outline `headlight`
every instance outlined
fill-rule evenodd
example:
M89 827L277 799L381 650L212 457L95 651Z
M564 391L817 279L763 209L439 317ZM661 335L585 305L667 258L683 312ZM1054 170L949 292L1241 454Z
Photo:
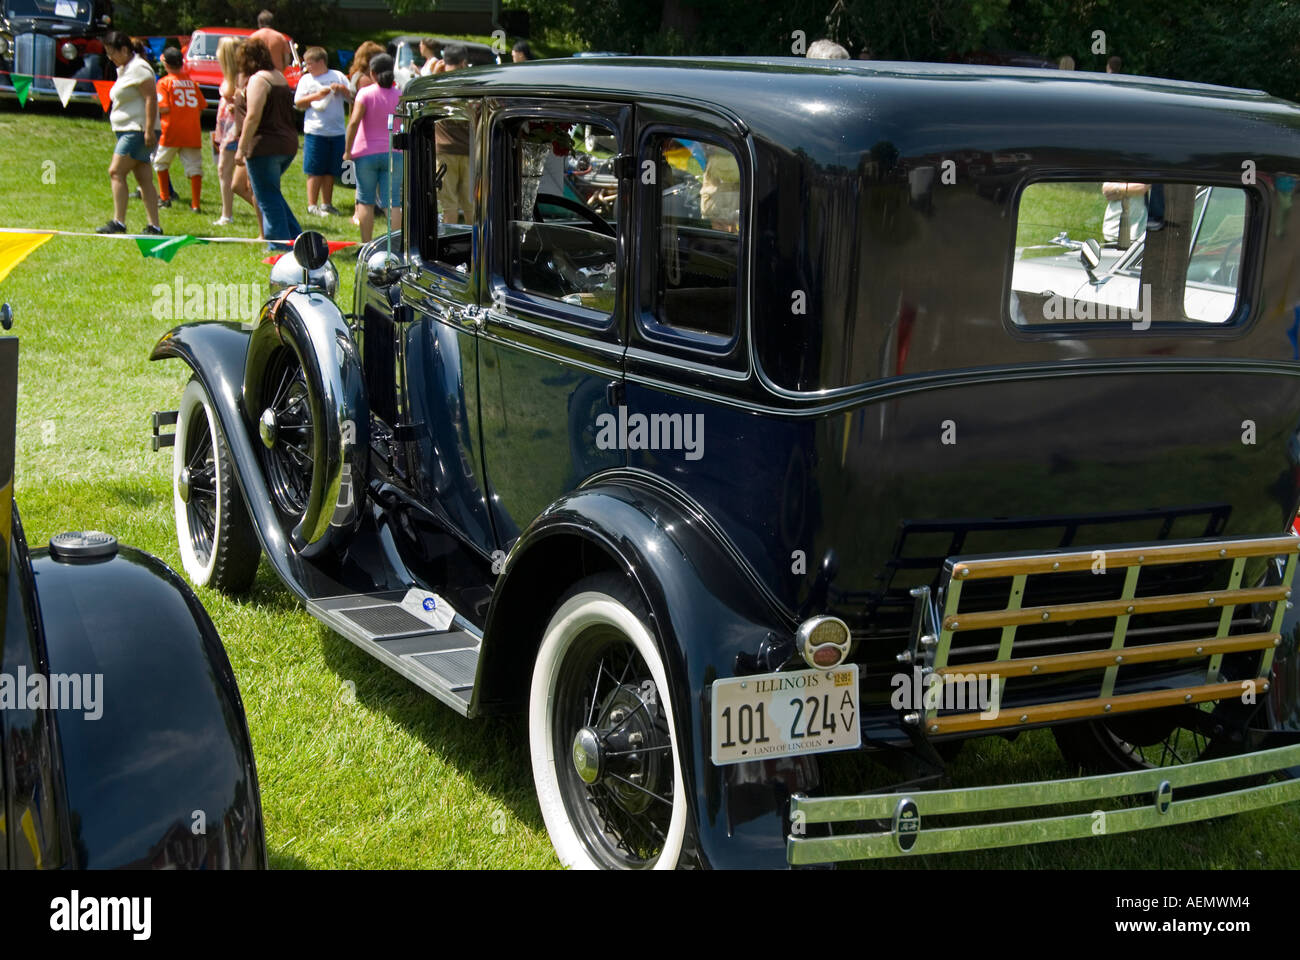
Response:
M60 48L60 54L64 60L71 61L76 59L79 55L78 47L71 42L64 42Z

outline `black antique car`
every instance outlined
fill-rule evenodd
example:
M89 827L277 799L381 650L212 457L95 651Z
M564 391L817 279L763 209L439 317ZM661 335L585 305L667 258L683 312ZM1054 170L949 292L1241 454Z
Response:
M56 100L59 96L52 78L71 78L79 80L69 98L73 102L99 103L92 81L115 77L102 43L102 36L111 27L113 7L109 0L0 0L0 74L12 73L34 77L28 96L34 99ZM10 76L0 76L0 97L16 97Z
M1150 79L993 67L817 61L606 58L487 67L411 82L393 144L406 153L405 228L362 249L351 311L334 306L321 238L304 234L289 277L252 329L214 322L175 328L152 351L192 366L175 433L176 523L189 574L199 583L246 587L261 551L313 615L464 716L525 710L540 808L561 861L582 867L779 866L972 849L1146 829L1292 801L1300 795L1300 677L1290 592L1300 540L1289 532L1300 497L1300 208L1292 204L1300 162L1300 108L1261 93ZM949 782L947 762L965 739L1050 727L1074 777L971 788ZM604 146L617 187L595 210L551 168ZM1064 233L1078 245L1067 287L1033 282L1032 258ZM1116 222L1126 224L1132 282L1096 275ZM1209 285L1223 310L1192 309L1191 281ZM866 782L866 752L889 768L892 785ZM446 187L457 163L472 180L463 196ZM468 161L436 145L468 141Z
M104 532L79 531L55 535L45 548L29 549L13 496L18 355L18 339L4 336L0 340L0 589L5 610L0 642L0 868L73 869L132 868L179 869L265 868L266 854L258 782L241 700L225 650L204 608L184 580L153 556L123 545ZM12 317L7 303L1 309L6 330Z

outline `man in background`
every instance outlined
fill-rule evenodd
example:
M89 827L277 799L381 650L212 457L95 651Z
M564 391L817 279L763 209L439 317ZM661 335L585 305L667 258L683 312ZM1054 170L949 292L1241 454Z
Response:
M435 127L435 150L438 164L447 164L438 193L438 203L446 223L472 223L474 219L470 174L469 141L469 123L456 119L439 120ZM461 43L450 43L442 49L442 69L434 72L449 72L469 66L468 49Z
M258 29L250 35L249 40L260 40L266 44L270 51L272 59L277 69L283 72L292 62L292 54L288 41L285 36L273 27L274 17L272 12L265 9L259 13L257 19Z

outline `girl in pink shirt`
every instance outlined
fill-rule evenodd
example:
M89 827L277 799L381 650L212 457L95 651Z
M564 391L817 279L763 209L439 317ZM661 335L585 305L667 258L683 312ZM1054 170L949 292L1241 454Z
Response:
M403 160L401 152L390 152L388 123L395 110L401 95L394 83L392 56L380 53L371 60L370 73L375 82L360 89L357 94L347 128L344 160L353 159L356 168L358 220L362 242L369 242L372 238L376 205L391 212L391 230L398 230L401 226L401 191Z

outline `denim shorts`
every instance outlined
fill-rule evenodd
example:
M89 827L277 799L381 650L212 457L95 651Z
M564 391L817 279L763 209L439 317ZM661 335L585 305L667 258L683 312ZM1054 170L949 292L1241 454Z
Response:
M141 163L150 163L150 152L146 146L143 131L125 131L117 134L117 140L114 150L115 154L127 156Z
M345 135L329 136L306 134L304 140L304 152L303 159L304 173L309 176L327 176L339 178L342 172L342 159L346 139Z
M403 155L396 152L383 152L354 158L356 170L356 203L387 208L402 206ZM392 175L390 181L389 164L392 157Z

